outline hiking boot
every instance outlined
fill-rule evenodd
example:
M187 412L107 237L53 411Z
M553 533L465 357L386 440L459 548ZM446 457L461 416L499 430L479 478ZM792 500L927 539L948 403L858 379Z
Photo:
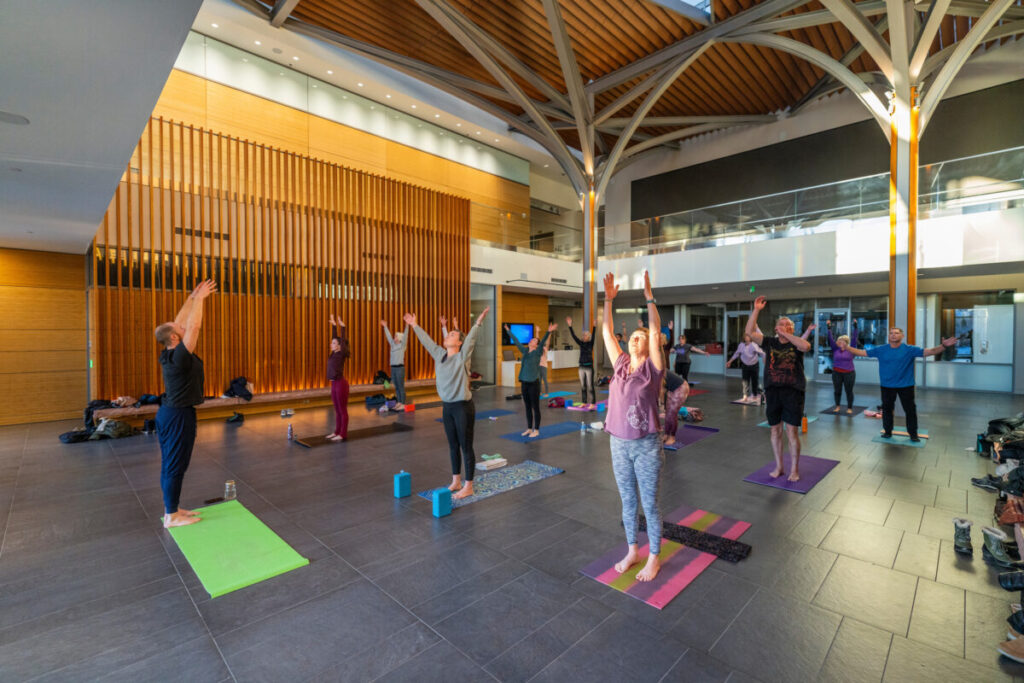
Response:
M991 566L1007 569L1020 569L1020 565L1011 558L1007 553L1003 543L1009 540L1006 533L999 529L985 526L983 529L985 544L983 548L983 558L985 562Z
M954 528L954 550L959 554L973 556L973 547L971 541L971 530L972 522L964 518L953 518Z

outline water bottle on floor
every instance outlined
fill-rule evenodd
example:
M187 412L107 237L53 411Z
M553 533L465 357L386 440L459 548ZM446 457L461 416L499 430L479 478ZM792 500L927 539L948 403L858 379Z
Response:
M587 427L585 423L581 421L580 424L580 433L583 434L587 432Z
M288 426L287 434L287 438L289 441L294 440L294 432L292 423L289 423Z
M236 498L236 484L234 480L229 480L225 482L224 493L224 500L232 500Z

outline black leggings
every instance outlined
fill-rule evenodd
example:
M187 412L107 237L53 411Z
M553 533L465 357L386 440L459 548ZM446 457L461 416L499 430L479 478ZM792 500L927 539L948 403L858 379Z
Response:
M526 410L527 425L529 429L539 429L541 423L540 402L540 380L530 382L526 381L521 381L521 391Z
M742 380L745 386L749 386L750 396L757 396L760 394L759 379L759 363L755 363L751 365L744 364L741 360L742 376Z
M475 405L470 401L444 402L442 406L442 419L449 446L452 471L453 475L459 475L461 462L465 463L465 481L473 481L475 470L475 454L473 448L473 444L475 420Z
M681 377L688 382L688 374L690 369L691 363L690 361L681 362L677 360L674 365L675 374L679 375Z
M837 372L833 370L832 377L834 392L834 405L839 406L841 403L841 392L845 389L848 409L852 409L854 400L853 395L853 391L856 375L855 371L847 372Z

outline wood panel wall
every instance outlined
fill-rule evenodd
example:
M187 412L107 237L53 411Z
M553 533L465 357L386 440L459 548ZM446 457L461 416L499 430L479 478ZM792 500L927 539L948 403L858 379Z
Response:
M424 327L435 335L440 312L469 311L469 200L216 132L153 117L144 132L96 236L91 250L90 299L96 313L92 322L95 398L161 392L163 388L153 330L158 324L172 320L191 288L205 278L217 279L221 291L208 300L197 354L205 360L207 395L220 395L234 376L247 376L261 393L326 386L324 374L329 336L328 313L334 311L346 322L353 354L345 370L350 383L368 383L376 370L387 366L388 354L379 323L384 318L396 330L403 312L417 312ZM406 376L414 380L433 376L433 365L418 342L411 343Z
M0 308L4 313L3 324L0 328L0 425L34 422L80 417L87 401L85 264L82 256L0 248Z
M530 236L530 210L529 187L450 160L331 121L182 71L173 70L152 114L232 136L258 141L274 147L443 192L469 198L470 233L472 237L502 244L526 243Z

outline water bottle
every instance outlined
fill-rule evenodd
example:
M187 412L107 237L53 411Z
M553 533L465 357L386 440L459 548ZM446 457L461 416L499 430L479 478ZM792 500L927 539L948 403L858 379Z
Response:
M587 432L587 427L585 423L581 421L580 424L580 433L583 434Z
M234 480L229 480L225 482L224 491L224 500L232 500L236 498L236 485Z
M806 434L808 429L808 419L806 415L805 414L802 418L801 425L801 430L803 434Z
M287 439L291 441L292 440L294 440L294 432L292 423L289 423L288 426L287 435Z

